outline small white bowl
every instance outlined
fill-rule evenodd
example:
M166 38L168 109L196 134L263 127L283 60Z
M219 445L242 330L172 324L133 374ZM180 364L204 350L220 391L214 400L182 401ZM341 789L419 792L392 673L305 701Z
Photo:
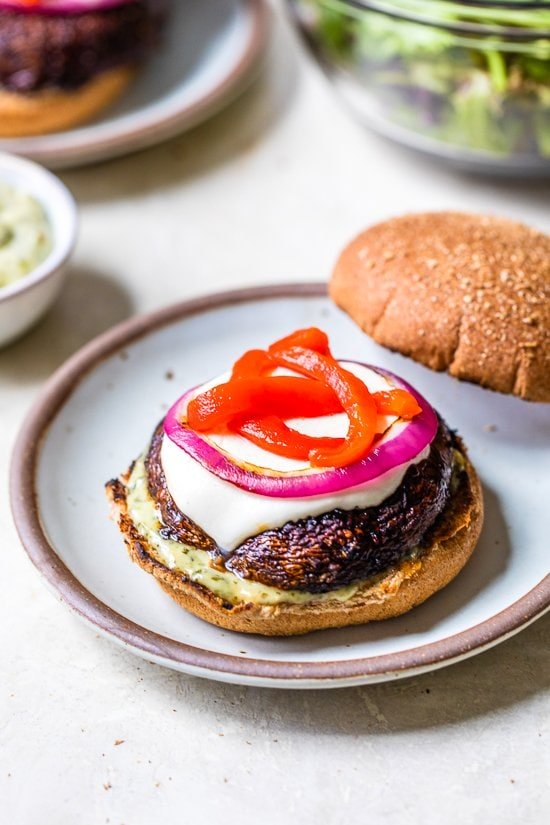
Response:
M0 347L10 343L32 327L45 313L59 293L67 273L65 266L73 250L76 241L78 222L77 206L71 193L56 176L34 163L5 153L0 153L0 180L31 195L41 204L50 222L52 233L52 250L46 259L27 275L14 283L0 288Z

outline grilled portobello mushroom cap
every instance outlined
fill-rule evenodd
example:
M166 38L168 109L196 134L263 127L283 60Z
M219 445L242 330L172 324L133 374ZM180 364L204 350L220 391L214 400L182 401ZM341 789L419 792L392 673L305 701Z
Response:
M146 460L149 490L163 518L162 537L209 551L215 564L247 579L284 590L324 593L369 578L397 564L410 555L412 549L429 540L430 530L445 507L450 494L454 449L460 449L459 442L441 419L438 432L426 459L408 469L401 484L395 492L378 506L348 510L336 509L321 515L290 522L279 528L266 530L248 538L230 553L217 546L211 537L179 510L168 490L160 459L163 431L161 424L155 431Z

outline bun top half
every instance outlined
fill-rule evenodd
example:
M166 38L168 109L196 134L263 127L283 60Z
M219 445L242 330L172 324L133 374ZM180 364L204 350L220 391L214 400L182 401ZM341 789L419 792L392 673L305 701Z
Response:
M431 368L503 393L512 393L527 400L550 402L550 236L508 219L454 212L409 214L377 224L361 234L344 249L336 265L330 285L330 294L334 301L380 344L409 356Z

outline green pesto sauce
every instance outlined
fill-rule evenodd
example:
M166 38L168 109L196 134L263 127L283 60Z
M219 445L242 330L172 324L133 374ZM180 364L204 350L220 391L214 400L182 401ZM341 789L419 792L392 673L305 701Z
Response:
M45 260L52 250L52 231L46 215L40 203L29 195L0 181L0 288L10 285L29 274Z
M461 474L466 470L466 462L464 457L460 451L454 448L453 453L453 463L450 487L451 496L455 493L460 485L460 480Z
M232 604L243 602L265 605L274 605L282 603L290 603L301 604L315 602L325 602L334 600L344 602L353 597L362 583L350 585L324 594L315 594L298 591L286 591L241 578L228 571L220 571L212 567L209 553L172 540L164 539L158 534L162 524L154 501L149 494L144 459L140 458L135 464L128 482L127 507L129 515L136 527L156 553L159 560L170 569L183 573L192 581L204 586L220 598Z

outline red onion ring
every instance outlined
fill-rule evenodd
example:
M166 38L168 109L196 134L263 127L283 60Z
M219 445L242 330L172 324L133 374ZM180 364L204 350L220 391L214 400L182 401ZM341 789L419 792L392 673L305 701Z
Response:
M365 364L360 364L391 379L394 384L409 391L422 409L421 413L410 421L399 435L374 447L366 457L346 467L317 471L305 470L292 473L273 473L255 471L234 463L221 451L200 435L179 422L179 411L184 408L195 388L188 391L169 409L164 422L164 431L172 442L216 476L249 492L274 498L304 498L332 494L373 481L390 470L414 459L434 440L438 427L437 415L429 403L413 387L391 372Z
M42 14L46 15L63 14L75 14L96 11L101 11L129 4L136 0L41 0L37 4L32 3L28 4L17 0L0 0L0 8L6 9L23 13Z

